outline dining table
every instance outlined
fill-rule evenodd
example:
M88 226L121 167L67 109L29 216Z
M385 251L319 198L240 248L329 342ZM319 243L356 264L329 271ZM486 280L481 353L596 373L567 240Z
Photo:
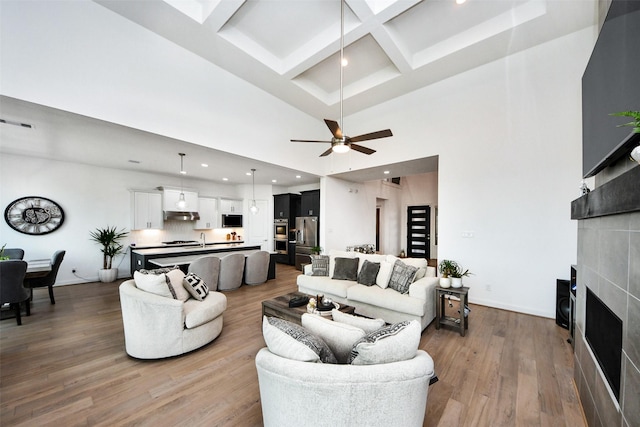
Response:
M42 277L47 275L52 270L51 259L38 259L34 260L27 260L27 268L25 276L25 279L30 278ZM7 303L6 307L3 305L0 309L0 320L15 318L15 314L14 310L10 309ZM21 309L26 315L26 306L25 304L24 309L21 303ZM31 304L31 300L27 300L26 304Z

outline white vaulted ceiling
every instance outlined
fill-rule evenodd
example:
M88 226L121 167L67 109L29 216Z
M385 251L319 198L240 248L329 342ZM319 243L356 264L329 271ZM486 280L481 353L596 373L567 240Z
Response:
M594 2L574 0L469 0L460 6L453 0L345 0L345 57L350 61L344 72L344 114L351 114L435 82L513 53L592 25L594 18ZM339 96L340 1L335 0L127 0L95 0L101 5L183 47L319 119L336 117Z

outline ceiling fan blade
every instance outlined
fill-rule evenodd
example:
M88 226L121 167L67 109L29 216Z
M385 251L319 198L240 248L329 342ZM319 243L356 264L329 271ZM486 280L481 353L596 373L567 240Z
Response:
M351 143L351 149L368 155L372 154L376 152L377 151L363 146Z
M343 135L339 125L336 121L325 119L324 120L325 122L328 127L332 133L333 136L338 139L342 139Z
M369 140L389 137L393 136L393 135L390 129L385 129L387 130L383 130L366 134L365 134L350 138L348 139L352 142L359 142Z
M320 157L323 157L328 155L332 153L332 147L330 148L321 154Z
M314 143L331 143L331 141L327 141L313 140L296 140L292 139L291 142L297 142Z

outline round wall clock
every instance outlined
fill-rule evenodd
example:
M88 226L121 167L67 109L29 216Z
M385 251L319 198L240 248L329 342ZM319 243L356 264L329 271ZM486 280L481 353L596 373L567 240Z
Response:
M17 199L9 204L5 210L4 217L8 225L15 230L21 233L32 235L39 235L51 233L61 226L64 221L64 211L57 203L47 198L35 196L30 196Z

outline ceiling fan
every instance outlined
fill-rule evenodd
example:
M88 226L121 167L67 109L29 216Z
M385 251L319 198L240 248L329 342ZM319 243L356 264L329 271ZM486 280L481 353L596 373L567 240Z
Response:
M377 151L355 143L364 141L394 136L390 129L383 130L352 137L343 134L341 127L343 120L343 78L344 56L344 0L341 0L341 24L340 47L340 124L334 120L324 119L325 122L333 136L330 141L310 140L290 140L294 142L325 143L330 143L331 147L321 154L320 157L327 156L333 152L340 153L346 153L351 149L369 155Z

